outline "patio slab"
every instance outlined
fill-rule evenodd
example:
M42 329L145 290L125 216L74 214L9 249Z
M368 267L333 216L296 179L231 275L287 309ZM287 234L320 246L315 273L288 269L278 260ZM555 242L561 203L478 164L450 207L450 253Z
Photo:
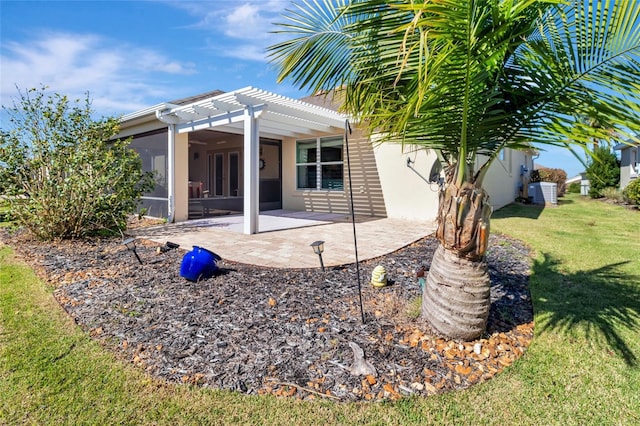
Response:
M242 234L242 216L226 216L138 229L130 232L137 237L150 240L163 244L168 241L179 244L182 248L189 249L195 245L208 249L220 255L223 259L241 263L280 268L306 268L320 266L318 257L309 245L316 240L326 241L323 259L325 266L335 266L355 262L353 227L348 215L279 211L261 212L259 219L259 233L252 235ZM434 232L437 226L432 221L411 221L402 219L357 217L356 232L359 259L364 260L390 253Z

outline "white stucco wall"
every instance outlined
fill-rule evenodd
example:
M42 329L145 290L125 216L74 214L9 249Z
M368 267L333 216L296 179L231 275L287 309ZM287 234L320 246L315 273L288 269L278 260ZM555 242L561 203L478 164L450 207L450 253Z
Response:
M518 196L526 197L526 186L528 182L530 173L533 168L533 161L530 153L506 149L504 159L496 158L486 174L483 187L487 190L490 197L490 202L494 209L498 209L515 201ZM526 168L526 172L521 171L523 166Z
M438 184L429 183L430 172L437 158L434 152L423 150L413 150L407 147L403 148L400 144L384 143L374 147L374 153L388 217L396 218L422 220L432 220L436 218L438 205ZM412 161L409 168L407 164L407 158Z

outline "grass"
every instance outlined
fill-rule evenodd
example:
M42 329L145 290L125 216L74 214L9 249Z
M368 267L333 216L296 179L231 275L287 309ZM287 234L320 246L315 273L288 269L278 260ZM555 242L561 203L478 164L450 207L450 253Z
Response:
M555 209L514 205L496 212L492 225L494 230L527 241L533 250L531 285L537 333L529 349L519 361L493 379L468 390L426 398L406 399L395 403L355 404L336 404L330 401L302 402L271 397L255 397L159 382L114 357L80 331L55 302L50 289L6 247L0 249L0 424L369 424L576 424L640 424L640 272L640 240L637 235L640 213L570 194Z

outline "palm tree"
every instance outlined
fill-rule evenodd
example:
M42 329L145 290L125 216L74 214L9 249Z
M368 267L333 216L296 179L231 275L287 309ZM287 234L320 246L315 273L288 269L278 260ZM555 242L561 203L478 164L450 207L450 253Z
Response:
M611 129L634 140L640 125L640 4L635 0L476 0L297 0L285 13L278 31L289 39L268 48L273 62L278 66L280 82L286 78L315 93L336 90L343 98L343 110L389 141L413 144L437 151L444 164L445 182L440 197L437 234L440 244L434 256L423 293L422 314L439 333L455 338L475 339L485 330L490 305L489 280L485 258L492 209L482 183L487 169L502 149L529 149L531 143L585 149L594 138L605 139L604 129ZM602 123L598 128L583 124L585 116Z

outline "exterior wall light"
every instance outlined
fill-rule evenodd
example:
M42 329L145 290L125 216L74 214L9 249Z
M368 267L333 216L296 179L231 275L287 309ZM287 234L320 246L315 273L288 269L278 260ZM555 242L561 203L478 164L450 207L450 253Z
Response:
M129 238L125 240L124 240L122 244L126 246L128 250L134 251L133 252L141 266L143 264L136 250L135 238Z
M324 241L316 241L311 244L311 246L315 254L317 254L319 257L321 268L324 273L325 270L324 265L323 263L322 254L324 250Z

